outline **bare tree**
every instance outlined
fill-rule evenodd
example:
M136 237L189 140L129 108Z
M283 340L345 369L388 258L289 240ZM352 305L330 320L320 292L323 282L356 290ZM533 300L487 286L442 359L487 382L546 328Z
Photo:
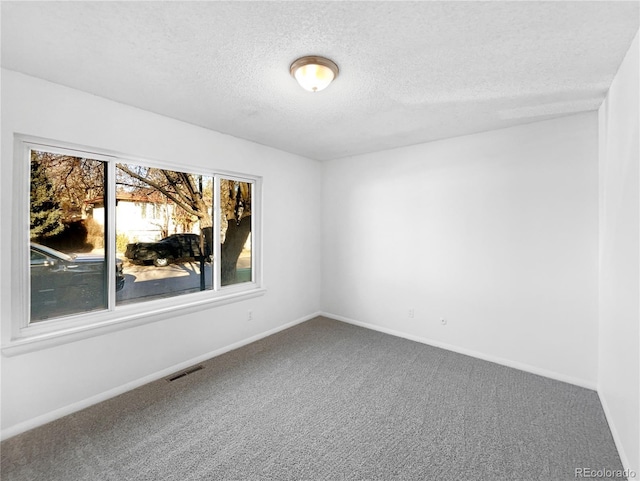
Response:
M142 186L151 188L159 192L187 214L195 217L199 223L203 237L201 246L208 255L212 252L212 232L213 220L210 212L211 198L204 186L203 177L195 174L131 165L117 164L117 168L126 176L120 176L119 183L131 189ZM239 257L251 231L251 184L221 178L220 189L220 198L222 214L221 237L223 239L220 258L222 285L227 285L236 282L236 268Z
M200 176L192 174L161 169L142 167L136 169L132 166L123 164L117 164L118 169L132 178L158 191L175 204L188 213L195 216L200 224L201 229L212 228L212 219L201 188L199 182Z
M240 182L221 178L220 187L220 194L222 214L222 219L226 218L227 226L221 225L221 230L226 228L223 242L221 246L221 278L222 286L236 282L237 268L237 262L240 255L251 231L251 184L246 182Z
M97 198L102 198L104 194L105 163L100 161L78 157L34 150L31 154L31 161L37 163L51 183L51 197L59 206L63 220L68 221L81 217L86 200Z

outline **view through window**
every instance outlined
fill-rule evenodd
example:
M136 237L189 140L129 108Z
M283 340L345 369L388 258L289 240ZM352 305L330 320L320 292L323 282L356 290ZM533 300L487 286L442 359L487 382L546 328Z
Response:
M222 286L252 281L251 219L252 205L252 183L222 178L220 182L221 216L220 240L221 244L221 282Z
M153 298L164 297L213 288L212 238L213 224L213 177L131 164L117 163L116 168L116 249L118 254L126 259L125 282L128 288L117 292L117 303L127 303L142 298Z
M107 286L105 246L104 211L94 213L91 199L104 198L106 167L104 162L85 158L32 150L30 158L30 291L31 322L107 308Z
M89 154L70 155L32 148L30 152L30 323L101 310L112 310L121 305L203 291L216 291L226 287L255 281L252 213L254 209L255 181L247 178L219 176L153 167L123 161L91 159ZM115 266L115 275L108 275L108 265ZM115 260L109 257L115 251Z

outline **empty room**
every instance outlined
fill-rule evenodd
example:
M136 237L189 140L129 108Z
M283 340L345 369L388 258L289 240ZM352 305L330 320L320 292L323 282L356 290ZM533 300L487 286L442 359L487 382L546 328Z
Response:
M363 1L41 2L1 1L0 337L0 476L3 481L188 480L325 480L544 481L640 479L640 79L640 1Z

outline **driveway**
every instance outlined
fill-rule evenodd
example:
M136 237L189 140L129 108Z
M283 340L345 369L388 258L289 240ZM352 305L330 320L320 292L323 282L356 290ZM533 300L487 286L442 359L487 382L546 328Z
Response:
M152 298L167 297L190 292L196 292L201 290L200 262L195 261L187 261L187 262L171 264L165 267L159 267L133 264L126 261L124 266L125 282L124 288L116 293L117 304L123 304L144 298ZM204 283L205 289L212 289L212 263L204 263Z

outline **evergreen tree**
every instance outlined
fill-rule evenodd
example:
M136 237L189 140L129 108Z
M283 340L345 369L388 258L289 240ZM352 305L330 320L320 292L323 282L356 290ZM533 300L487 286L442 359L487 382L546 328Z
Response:
M54 191L43 164L32 160L31 165L30 215L30 238L34 239L56 235L64 230L64 226L62 222L62 213L59 205L56 201Z

